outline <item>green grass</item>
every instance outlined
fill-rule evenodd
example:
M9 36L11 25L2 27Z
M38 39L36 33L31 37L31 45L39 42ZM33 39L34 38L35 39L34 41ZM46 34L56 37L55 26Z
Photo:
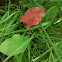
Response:
M11 38L12 38L13 35L17 34L24 35L26 39L27 38L29 37L29 38L26 42L26 44L29 40L30 42L26 49L24 51L19 53L20 54L15 55L16 52L20 50L21 49L17 50L13 50L15 51L13 52L7 56L8 55L6 55L0 51L0 62L62 62L62 21L56 24L52 24L54 23L60 19L62 20L62 1L60 0L38 0L40 1L36 0L19 0L21 1L17 0L19 1L15 0L16 1L10 0L8 1L2 0L6 3L1 4L0 7L0 48L1 46L1 44L7 41L6 40L6 39ZM26 29L23 23L19 21L21 20L20 17L25 13L27 9L34 7L36 6L42 8L45 10L45 16L43 17L41 22L37 25L32 26L28 29ZM21 50L21 52L24 47L21 47L21 46L17 48L22 48ZM26 46L25 42L24 44L21 44L25 46ZM3 46L2 46L3 49L5 47ZM12 46L11 44L10 46ZM9 47L8 45L7 47Z

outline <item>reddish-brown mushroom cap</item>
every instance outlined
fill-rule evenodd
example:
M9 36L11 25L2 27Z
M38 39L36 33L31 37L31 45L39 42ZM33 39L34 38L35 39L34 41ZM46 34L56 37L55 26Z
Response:
M25 14L21 16L21 22L25 23L26 24L26 28L28 28L32 26L32 25L36 25L40 23L39 22L43 19L40 17L44 17L45 12L44 9L43 9L39 7L34 7L29 9L28 9Z

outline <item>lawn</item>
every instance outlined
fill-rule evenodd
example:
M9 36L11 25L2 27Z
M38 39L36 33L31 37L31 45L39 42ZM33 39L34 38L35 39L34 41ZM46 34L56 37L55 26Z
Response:
M0 2L0 62L62 62L62 0L3 0L1 1ZM41 13L43 15L40 15L40 11ZM35 10L33 9L34 7L35 9ZM43 9L44 13L42 11ZM38 11L37 13L35 12ZM42 10L39 10L40 9ZM30 12L31 11L33 12Z

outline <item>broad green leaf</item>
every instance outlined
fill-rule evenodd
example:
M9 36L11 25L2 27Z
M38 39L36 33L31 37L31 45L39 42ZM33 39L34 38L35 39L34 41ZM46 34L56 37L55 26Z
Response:
M60 8L62 12L62 5Z
M24 52L24 51L28 45L30 41L33 37L27 38L29 37L26 37L23 35L16 34L14 35L10 38L7 39L3 42L2 43L0 46L0 53L1 51L4 55L5 54L9 56L11 55L13 55L11 56L16 55L20 53Z
M48 11L47 9L47 12L45 14L44 18L43 18L42 22L46 21L50 21L54 19L56 16L58 11L56 6L51 7Z

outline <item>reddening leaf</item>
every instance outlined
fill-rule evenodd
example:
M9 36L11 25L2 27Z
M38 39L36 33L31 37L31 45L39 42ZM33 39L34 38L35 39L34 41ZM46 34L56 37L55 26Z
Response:
M21 22L25 23L26 24L26 28L28 28L32 26L32 25L36 25L40 23L39 22L43 19L40 17L44 17L45 13L44 9L43 9L39 7L34 7L29 9L28 9L25 14L21 16Z

